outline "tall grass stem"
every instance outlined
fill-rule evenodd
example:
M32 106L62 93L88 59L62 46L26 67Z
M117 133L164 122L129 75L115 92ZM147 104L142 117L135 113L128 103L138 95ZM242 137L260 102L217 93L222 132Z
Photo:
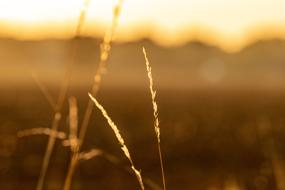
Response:
M163 159L160 142L161 140L160 135L160 131L158 115L158 108L156 100L156 92L154 89L153 78L152 73L152 69L150 65L149 59L148 59L146 51L144 47L143 48L143 52L145 60L147 72L148 77L149 81L149 87L151 95L153 108L154 123L154 127L157 139L158 152L160 161L161 172L163 187L164 190L166 190L166 184L164 168Z

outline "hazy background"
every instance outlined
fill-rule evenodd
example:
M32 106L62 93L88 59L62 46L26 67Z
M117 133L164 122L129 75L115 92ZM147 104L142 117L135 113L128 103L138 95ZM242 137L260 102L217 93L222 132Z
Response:
M277 156L282 162L277 162L277 172L282 167L284 151L284 127L285 119L284 78L285 42L281 40L259 41L236 53L229 54L216 47L208 46L198 41L174 48L160 47L147 39L135 42L114 44L108 64L108 71L104 78L98 97L120 128L139 168L142 168L143 174L159 183L159 166L152 123L152 112L146 72L141 46L146 46L152 64L155 83L157 89L162 131L162 145L165 157L167 181L170 189L204 189L211 188L226 189L230 186L246 189L276 189L277 177L274 158ZM1 155L0 184L5 189L17 189L20 184L23 190L35 188L47 140L46 136L34 136L17 139L16 134L19 130L36 127L49 127L52 119L52 110L38 88L32 77L32 72L38 73L39 78L44 82L56 98L65 65L68 61L71 44L71 40L20 41L8 39L1 39L0 47L1 69L1 99L0 103L1 119ZM137 189L135 178L123 169L128 164L120 152L117 142L100 113L96 110L93 115L83 150L87 151L93 148L99 148L116 156L120 161L118 165L113 165L101 157L80 163L75 175L74 189ZM75 40L78 45L76 63L73 70L69 95L75 95L79 102L79 117L83 116L89 90L98 61L99 39L79 38ZM61 147L58 141L47 180L48 189L60 189L65 176L69 152L68 148ZM60 126L61 131L68 131L67 115L65 115Z
M142 47L146 47L153 71L161 124L162 148L165 160L165 170L168 189L225 190L285 189L284 143L285 131L285 58L284 1L280 0L225 1L218 0L134 1L125 2L101 88L97 97L118 125L138 168L142 169L143 178L160 185L160 171L153 125L152 107ZM40 171L48 136L40 135L18 138L16 133L22 130L38 127L50 127L53 115L51 108L32 77L32 73L36 73L39 79L50 90L53 97L57 97L66 66L70 61L72 44L76 43L78 48L75 54L75 64L72 70L68 96L74 96L78 99L79 123L82 120L90 89L99 62L99 48L102 41L102 36L111 22L114 1L91 1L81 37L72 38L82 2L73 0L69 1L0 0L0 185L2 190L35 189ZM100 156L87 161L81 161L76 169L73 181L73 190L104 189L116 190L137 189L138 185L133 175L128 172L128 163L121 151L115 137L99 111L95 108L82 149L84 151L96 148L103 150L108 156L104 157ZM46 179L46 189L55 190L62 188L70 158L70 150L57 140ZM66 101L59 130L68 133L68 105Z

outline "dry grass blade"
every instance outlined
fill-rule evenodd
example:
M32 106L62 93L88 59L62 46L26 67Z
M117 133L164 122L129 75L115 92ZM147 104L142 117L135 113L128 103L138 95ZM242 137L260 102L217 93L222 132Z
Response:
M43 135L54 136L56 138L60 139L64 139L66 138L66 134L64 132L54 131L53 131L49 128L31 128L33 129L28 129L20 131L17 134L17 136L21 138L22 137L24 137L34 135Z
M103 154L103 151L99 149L93 149L88 152L84 152L80 153L78 159L81 160L89 160L95 157L99 156Z
M131 165L131 167L140 185L140 188L143 190L144 190L144 186L140 171L138 171L135 167L132 159L128 149L126 145L125 144L124 140L121 135L119 130L115 123L114 123L104 108L90 93L89 96L94 103L95 103L96 107L100 110L102 114L105 118L115 134L116 137L118 141L121 146L121 148L123 152L129 161Z
M156 92L154 89L152 71L147 55L145 48L143 46L143 51L145 59L146 66L149 80L149 85L152 101L153 109L154 123L155 133L156 133L158 149L160 161L161 171L162 179L164 190L166 190L166 185L164 169L162 154L161 150L160 139L160 131L158 115L158 107L156 101Z

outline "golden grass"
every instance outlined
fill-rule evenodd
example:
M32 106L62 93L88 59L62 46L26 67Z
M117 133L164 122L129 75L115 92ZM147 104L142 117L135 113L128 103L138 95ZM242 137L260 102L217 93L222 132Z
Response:
M73 43L72 46L70 55L70 61L67 65L65 71L65 75L62 83L57 101L55 101L46 87L39 79L35 73L36 72L32 72L32 75L36 83L55 113L50 130L42 129L33 129L24 131L19 133L19 137L37 134L44 134L49 135L48 143L47 146L40 175L37 186L37 190L42 190L50 159L57 136L51 134L57 134L57 132L61 118L61 110L63 106L66 96L69 85L71 70L74 64L75 57L77 50L77 44ZM93 107L93 102L89 99L88 103L83 119L80 129L78 137L77 138L78 121L74 118L78 116L73 114L76 108L76 102L74 100L70 100L70 131L69 140L63 141L63 145L71 147L72 155L70 164L65 182L64 189L70 189L71 182L74 171L78 161L81 147L83 141L86 133L87 127L92 113ZM94 82L91 91L94 96L96 95L100 87L102 77L105 72L105 67L111 48L111 44L115 30L117 26L123 0L118 0L118 4L114 7L113 16L111 27L107 31L104 37L103 41L100 45L100 59L99 64L94 77ZM87 9L89 4L89 0L85 0L82 8L80 13L79 20L77 26L75 30L75 36L80 36L82 27L85 20ZM62 136L61 139L65 139ZM61 135L64 133L60 133Z
M17 136L21 138L22 137L24 137L34 135L43 135L54 136L56 138L60 139L64 139L66 138L66 134L64 132L54 131L53 131L49 128L31 128L33 129L28 129L20 131L17 134Z
M134 163L132 159L129 151L123 139L117 126L112 120L102 105L89 93L89 95L90 99L94 102L96 106L101 112L103 116L104 116L108 123L111 128L115 134L116 137L118 141L121 146L121 148L123 152L129 161L131 165L131 167L135 175L136 176L139 183L141 189L144 190L144 186L142 178L140 171L139 171L135 168Z
M101 84L103 75L105 74L106 68L106 62L109 56L109 54L111 50L111 45L116 27L117 27L118 22L122 6L123 0L119 0L117 4L116 4L114 8L113 15L112 23L110 27L106 32L103 41L100 45L100 60L98 66L98 67L94 76L94 82L91 88L91 95L96 96ZM93 104L91 100L89 99L86 110L85 111L82 123L80 127L79 140L79 144L81 144L84 139L86 132L91 116L93 109Z
M118 4L114 7L113 18L111 26L105 35L103 41L100 45L100 60L94 78L94 82L92 86L90 96L80 129L78 136L78 116L77 103L75 97L69 98L69 137L63 132L58 132L59 123L61 119L61 110L65 101L69 85L71 70L74 63L77 50L77 44L72 44L72 50L69 64L67 64L64 76L57 101L55 101L46 87L39 79L34 71L32 75L36 83L55 113L51 128L36 128L20 131L18 134L19 137L42 134L50 136L49 138L37 186L37 190L42 190L50 159L52 153L56 138L64 140L62 145L70 146L72 154L68 171L64 184L64 190L70 190L74 171L79 160L88 160L97 156L103 155L103 151L98 149L93 149L88 152L80 152L81 146L85 136L94 105L93 106L93 101L98 108L99 108L114 132L124 154L128 159L131 165L130 171L134 173L139 183L140 189L145 190L144 185L140 171L135 168L134 164L129 151L117 127L108 115L103 106L98 103L95 97L101 85L102 77L105 73L106 67L106 62L108 59L115 30L117 26L123 0L118 0ZM164 188L165 190L165 184L160 147L160 134L157 105L155 99L156 92L153 89L153 83L151 71L148 60L147 62L147 68L150 81L150 85L155 121L155 129L158 141L163 176ZM75 32L75 36L79 36L84 22L88 6L89 0L85 0L83 7L82 6L79 20ZM162 189L150 179L146 178L145 181L152 189ZM145 58L147 59L144 48Z
M143 46L143 51L145 59L146 66L149 80L149 87L151 95L153 108L154 123L154 127L157 139L158 150L160 162L161 172L162 177L163 189L166 190L166 182L165 177L164 166L163 161L161 148L160 141L160 131L158 115L158 107L156 101L156 92L154 89L153 78L152 74L152 70L149 62L145 48Z
M100 60L94 78L94 82L91 89L92 96L96 96L101 84L103 74L105 73L106 67L106 62L109 56L109 55L111 48L111 44L115 30L117 26L120 13L123 1L124 0L119 0L115 7L114 7L112 23L110 28L107 31L104 37L103 41L100 45ZM83 140L84 140L88 125L92 114L93 108L93 104L91 100L89 98L87 105L87 107L85 111L82 123L80 127L80 129L78 139L78 145L76 149L76 150L72 156L68 171L68 174L65 180L64 189L65 190L69 190L70 188L71 183L73 174L78 161L79 156Z

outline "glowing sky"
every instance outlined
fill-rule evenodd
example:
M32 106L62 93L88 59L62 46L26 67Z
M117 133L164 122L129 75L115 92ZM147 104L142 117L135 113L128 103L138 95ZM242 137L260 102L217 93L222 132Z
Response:
M247 41L256 35L279 37L285 38L285 16L284 12L285 4L285 0L125 0L117 33L117 39L126 40L130 40L142 37L149 37L162 44L179 44L191 39L201 39L220 46L226 49L232 50L240 48ZM70 37L76 24L77 19L83 0L0 0L0 34L11 37L30 39L34 39L50 37ZM111 20L112 16L112 8L116 1L114 0L90 0L87 18L83 34L94 36L102 33Z

